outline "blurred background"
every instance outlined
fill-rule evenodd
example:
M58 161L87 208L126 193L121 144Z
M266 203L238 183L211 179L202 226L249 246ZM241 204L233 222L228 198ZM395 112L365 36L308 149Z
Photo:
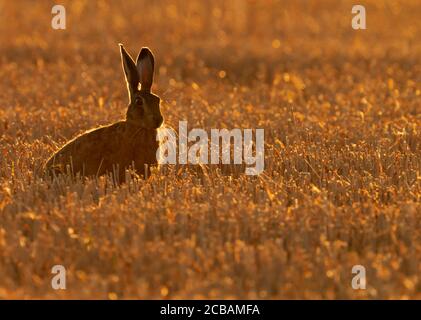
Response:
M409 74L404 77L412 81L419 80L420 34L421 25L419 20L421 9L419 1L365 1L367 16L367 29L358 31L351 28L353 2L332 0L264 1L248 0L218 1L145 1L139 0L117 1L95 1L77 0L60 2L66 9L66 30L54 30L51 26L53 1L36 2L20 0L13 2L2 0L0 4L0 60L2 64L0 79L3 93L0 97L0 104L4 113L10 104L9 96L14 96L15 107L35 108L42 116L52 117L48 106L57 105L70 112L76 108L62 102L72 96L71 104L79 105L77 100L85 99L88 104L97 103L104 107L127 98L119 58L118 43L123 43L132 55L136 56L141 46L149 46L156 55L157 66L154 90L171 104L177 103L173 94L185 84L197 89L206 86L204 99L212 106L202 106L221 115L217 110L211 110L214 103L221 103L233 88L264 86L277 89L272 95L270 104L276 102L275 117L280 107L275 95L289 102L324 94L332 97L342 91L339 82L363 83L367 72L382 78L385 85L397 65ZM199 111L190 107L187 118L206 127L210 123L193 115ZM178 114L167 108L167 123L176 123ZM272 119L253 119L249 121L260 121L262 126L273 126ZM50 112L44 116L41 105ZM287 81L287 86L279 86Z
M310 96L333 90L340 91L337 81L361 81L367 72L391 74L396 63L411 75L412 82L419 73L421 4L417 0L395 1L365 1L367 16L367 29L358 31L351 28L353 2L332 0L264 1L248 0L218 1L172 1L161 0L95 1L77 0L60 2L66 8L67 30L53 30L51 25L53 1L38 2L19 0L14 2L0 0L0 60L3 66L0 74L3 93L0 102L3 108L8 108L7 96L16 91L15 101L27 105L50 105L62 95L67 97L90 89L89 98L107 105L114 99L125 99L123 77L120 67L118 43L123 43L132 55L136 56L141 46L148 46L155 52L157 64L155 90L165 98L172 98L171 93L182 84L202 83L212 89L260 85L278 85L283 79L283 73L290 73L292 85L286 95L295 101L296 93L306 86L305 95ZM206 98L211 103L224 97L220 93ZM320 80L333 81L328 84ZM46 77L53 77L51 83Z

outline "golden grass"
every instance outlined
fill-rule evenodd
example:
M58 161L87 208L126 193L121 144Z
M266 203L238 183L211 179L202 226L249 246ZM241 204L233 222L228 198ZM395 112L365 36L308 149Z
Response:
M421 61L420 1L366 1L368 30L351 30L351 1L152 1L61 1L67 9L67 31L56 31L50 28L52 1L1 1L0 11L0 298L381 298L421 298L421 173L420 89ZM117 188L106 178L84 182L69 177L53 183L42 178L40 168L49 155L71 137L87 129L123 118L127 97L117 43L123 42L133 55L145 44L154 50L157 64L155 90L163 99L163 113L168 124L176 128L179 120L187 120L190 127L215 128L265 128L266 168L260 177L230 177L212 169L204 175L171 168L154 174L148 181L137 180ZM51 288L51 267L59 263L67 268L67 290L56 291ZM363 264L367 270L367 291L356 291L351 288L352 265Z

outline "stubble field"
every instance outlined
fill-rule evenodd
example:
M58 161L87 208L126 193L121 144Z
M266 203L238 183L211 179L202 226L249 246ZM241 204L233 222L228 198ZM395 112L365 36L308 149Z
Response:
M419 1L364 1L367 11L367 30L352 30L352 1L152 1L61 1L67 11L67 30L52 30L51 23L53 1L0 1L0 298L107 299L247 298L363 299L421 298L421 85L421 5ZM124 118L128 100L118 48L120 41L134 57L142 45L150 47L156 55L155 91L161 98L166 125L177 128L179 120L187 120L190 128L265 128L265 170L260 176L228 175L214 168L200 172L171 167L155 173L147 180L136 180L118 187L105 178L83 182L72 177L56 182L47 181L40 170L47 158L67 140L88 129ZM62 264L67 270L66 290L51 289L51 267ZM366 267L367 290L354 290L351 285L353 265Z

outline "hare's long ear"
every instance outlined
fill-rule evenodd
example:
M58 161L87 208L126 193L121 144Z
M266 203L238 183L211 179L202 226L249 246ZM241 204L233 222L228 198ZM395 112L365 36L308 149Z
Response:
M133 60L128 53L127 53L122 44L119 44L120 48L122 62L123 68L125 75L126 80L130 98L132 97L135 91L137 91L139 83L139 77L136 66Z
M149 92L151 88L153 80L154 72L154 57L151 51L147 47L143 47L139 53L137 59L136 64L140 78L141 90Z

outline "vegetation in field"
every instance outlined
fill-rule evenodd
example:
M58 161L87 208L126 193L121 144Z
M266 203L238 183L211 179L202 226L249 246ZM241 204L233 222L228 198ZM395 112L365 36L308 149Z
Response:
M421 30L419 1L366 0L367 30L351 29L353 1L253 1L249 0L183 1L93 1L83 0L61 1L67 12L66 30L51 29L53 1L0 1L0 298L166 299L187 298L294 298L377 298L421 298ZM84 181L70 175L53 181L43 176L42 166L51 154L71 138L91 128L124 118L128 100L118 48L120 41L132 54L145 45L153 50L156 60L154 92L161 96L166 125L176 128L182 119L195 128L263 128L265 132L265 171L260 175L227 174L223 167L190 168L171 165L154 172L148 180L134 178L119 187L108 176ZM51 289L51 267L62 264L67 269L67 290ZM354 290L351 285L353 265L366 266L367 290Z

